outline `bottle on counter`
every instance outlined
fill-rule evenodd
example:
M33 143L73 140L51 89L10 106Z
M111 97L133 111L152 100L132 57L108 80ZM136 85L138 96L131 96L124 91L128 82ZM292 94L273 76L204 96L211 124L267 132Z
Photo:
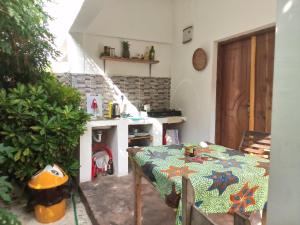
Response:
M144 58L145 60L149 60L149 54L150 50L149 47L146 47L144 54Z
M155 53L154 46L151 46L151 48L149 54L149 60L154 61L155 59Z
M123 119L126 115L127 106L124 100L124 96L122 94L121 98L120 111L121 117L123 117Z
M113 104L113 102L111 101L109 101L108 106L108 111L107 109L108 115L107 113L107 118L110 119L112 118Z
M114 171L113 167L113 163L112 159L109 159L107 167L107 174L109 175L113 175Z

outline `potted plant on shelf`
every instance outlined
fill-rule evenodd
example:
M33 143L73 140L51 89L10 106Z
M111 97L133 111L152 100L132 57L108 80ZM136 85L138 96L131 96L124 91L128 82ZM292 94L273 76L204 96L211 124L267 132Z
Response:
M122 44L122 57L125 58L130 58L130 54L129 47L130 45L128 41L123 41Z

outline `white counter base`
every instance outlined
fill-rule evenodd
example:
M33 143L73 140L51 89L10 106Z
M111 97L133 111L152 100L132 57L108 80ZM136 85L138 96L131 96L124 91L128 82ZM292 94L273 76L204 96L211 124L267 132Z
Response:
M136 121L128 119L101 120L89 121L87 124L85 133L80 137L80 182L91 181L92 155L92 129L98 128L110 126L114 129L114 134L110 138L110 146L113 152L114 173L118 176L128 175L128 155L127 151L128 145L128 125L139 125L148 124L152 125L153 146L157 146L162 145L163 129L163 124L169 124L180 123L186 120L185 117L166 117L164 118L147 118L140 120Z

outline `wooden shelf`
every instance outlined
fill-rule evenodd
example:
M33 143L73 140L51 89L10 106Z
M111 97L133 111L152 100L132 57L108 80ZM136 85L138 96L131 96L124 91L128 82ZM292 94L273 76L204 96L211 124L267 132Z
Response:
M144 136L140 136L132 137L128 138L129 143L132 141L137 140L150 139L148 140L152 141L152 136L151 135L148 135Z
M122 62L137 63L154 64L156 64L160 62L157 60L153 60L155 61L141 59L133 58L129 58L115 57L107 56L103 56L99 58L103 60L115 61Z
M133 58L129 58L115 57L107 56L103 56L99 58L103 60L104 70L105 73L106 69L106 61L124 62L129 63L137 63L148 64L149 66L149 76L151 76L151 67L153 64L157 64L160 62L157 60L148 60Z

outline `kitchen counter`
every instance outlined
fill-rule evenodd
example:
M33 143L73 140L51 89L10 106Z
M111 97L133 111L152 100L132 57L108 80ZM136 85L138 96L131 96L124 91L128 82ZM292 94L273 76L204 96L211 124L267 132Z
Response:
M92 120L87 123L85 132L80 138L80 182L91 181L92 155L91 147L92 145L92 129L109 129L110 133L109 138L109 145L113 153L114 173L118 176L128 175L128 155L127 151L128 145L128 126L133 125L152 125L151 134L153 138L152 144L155 146L162 145L163 129L163 124L173 124L185 122L186 118L177 116L175 117L170 117L158 118L146 117L138 120L134 119L126 118L114 119Z
M170 117L157 118L149 117L142 117L138 119L135 118L131 119L130 117L128 118L107 119L95 119L91 120L88 122L90 125L97 126L113 126L117 125L120 121L127 121L129 125L130 124L149 124L159 121L157 122L164 123L178 123L182 122L186 120L186 118L181 116L174 116Z

